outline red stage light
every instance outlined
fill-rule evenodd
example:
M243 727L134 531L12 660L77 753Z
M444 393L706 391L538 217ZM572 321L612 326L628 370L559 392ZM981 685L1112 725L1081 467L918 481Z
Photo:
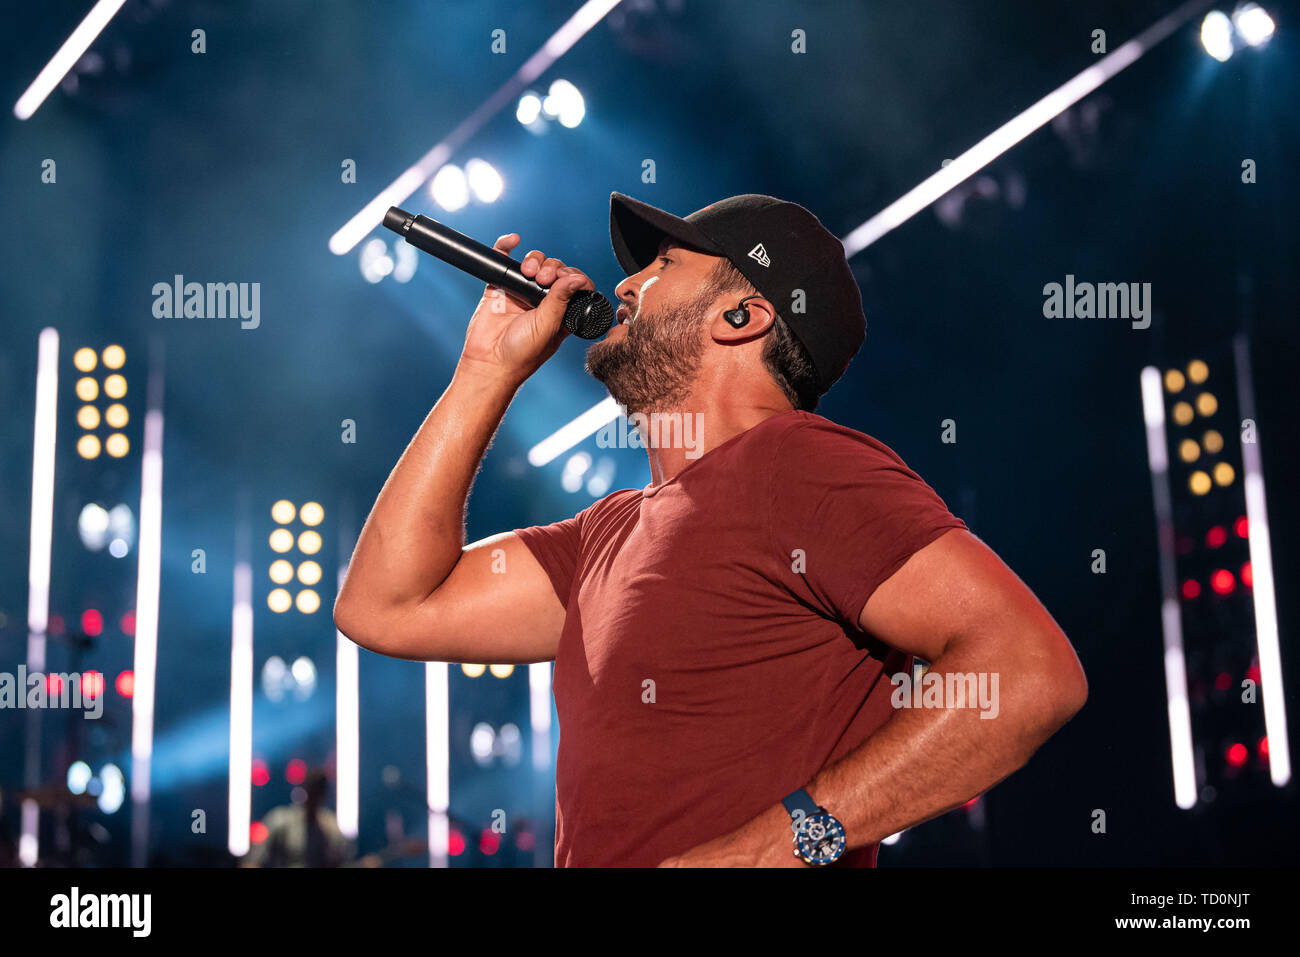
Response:
M251 843L255 845L260 844L268 837L269 831L265 824L259 821L253 822L250 826L250 837Z
M49 634L58 636L64 634L65 630L65 621L61 615L56 614L50 616L48 620L47 629Z
M1184 598L1188 600L1198 598L1201 592L1201 587L1198 582L1193 579L1187 579L1182 586L1182 594Z
M252 782L254 786L264 786L269 783L270 777L267 767L264 761L257 759L252 762Z
M1240 572L1240 579L1245 587L1253 587L1253 576L1251 562L1247 562L1242 565Z
M46 676L47 691L50 696L57 696L62 692L63 684L62 678L57 674L51 673Z
M90 636L97 636L102 633L103 625L103 621L101 613L94 609L88 609L81 615L81 627L83 632Z
M1214 591L1220 595L1226 595L1232 592L1235 587L1235 580L1231 572L1224 569L1218 569L1211 575L1211 585Z
M290 784L297 785L301 785L305 780L307 767L305 761L296 758L289 761L286 770L286 779Z
M448 845L448 852L450 856L458 856L465 851L466 844L462 835L457 830L453 829L449 832Z
M1267 736L1260 738L1257 748L1258 752L1263 758L1267 758L1269 753L1268 740Z
M1246 516L1241 516L1235 520L1234 527L1235 534L1240 538L1248 538L1249 528Z
M1257 664L1252 664L1247 670L1245 676L1257 685L1261 682L1261 675L1260 670Z
M83 698L95 698L103 693L104 685L103 674L93 670L81 674L81 691Z
M125 670L119 674L116 680L116 688L119 694L126 698L132 698L134 690L134 675L132 670Z
M522 851L532 851L535 846L535 836L529 831L519 831L516 837L516 845Z
M1248 757L1248 750L1242 743L1235 743L1228 748L1226 754L1227 762L1234 767L1240 767L1245 764Z
M124 613L120 620L120 626L123 633L129 636L134 636L136 624L136 616L134 611L129 611Z
M490 830L486 830L481 833L479 843L479 848L482 853L486 855L492 855L496 853L500 845L500 841L497 835Z
M1231 676L1226 672L1222 672L1215 678L1215 688L1219 691L1227 691L1231 686Z
M1221 526L1216 525L1210 528L1206 535L1206 543L1208 547L1213 548L1221 547L1227 540L1227 531Z

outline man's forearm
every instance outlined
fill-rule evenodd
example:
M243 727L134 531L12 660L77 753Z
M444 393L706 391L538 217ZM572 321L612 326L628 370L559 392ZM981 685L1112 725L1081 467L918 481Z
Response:
M806 789L817 803L837 817L844 826L850 849L868 845L960 806L1024 766L1036 749L1075 713L1052 670L1028 671L1024 662L1033 656L1020 655L1015 664L999 671L1000 698L995 718L982 717L979 707L902 708L858 748L818 774ZM988 672L991 666L988 649L954 643L930 665L930 673L941 675Z
M465 506L474 476L518 386L493 371L461 365L403 453L383 487L360 534L335 609L353 608L363 615L376 609L400 607L421 601L442 584L459 559L464 541Z

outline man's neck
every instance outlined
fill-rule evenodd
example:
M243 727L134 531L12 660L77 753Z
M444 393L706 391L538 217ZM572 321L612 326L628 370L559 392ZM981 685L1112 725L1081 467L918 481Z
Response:
M661 485L670 481L688 465L705 454L770 417L793 411L787 400L764 397L752 405L729 401L697 402L688 398L675 406L645 411L633 419L640 433L647 452L653 486Z

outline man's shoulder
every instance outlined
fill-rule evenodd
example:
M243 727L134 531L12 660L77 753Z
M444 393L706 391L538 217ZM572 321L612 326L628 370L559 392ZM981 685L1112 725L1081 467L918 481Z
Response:
M797 410L779 417L769 444L764 442L768 455L784 463L790 463L801 469L847 462L857 467L906 467L900 456L890 447L875 437L807 411Z

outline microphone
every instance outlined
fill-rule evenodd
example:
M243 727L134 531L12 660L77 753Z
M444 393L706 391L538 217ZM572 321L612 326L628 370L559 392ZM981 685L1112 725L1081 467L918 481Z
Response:
M520 263L499 251L484 245L426 216L413 214L393 205L385 215L382 225L404 237L408 243L489 284L500 287L535 307L541 303L548 290L522 274ZM609 301L595 290L577 290L569 300L562 324L577 337L596 340L613 326L614 311Z

